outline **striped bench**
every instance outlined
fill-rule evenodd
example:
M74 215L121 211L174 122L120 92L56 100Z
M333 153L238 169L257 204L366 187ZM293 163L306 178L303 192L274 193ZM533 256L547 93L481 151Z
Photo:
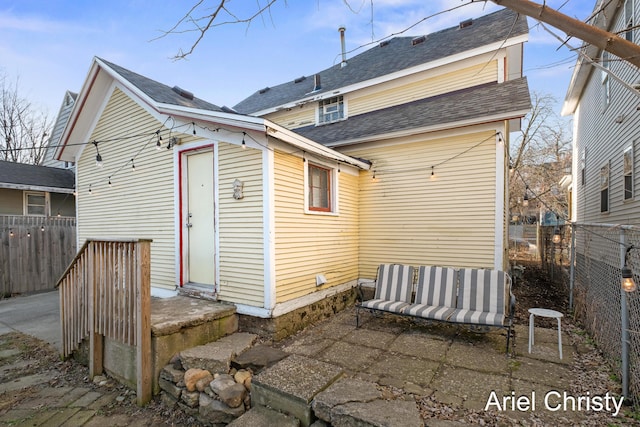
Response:
M356 327L360 326L359 317L360 309L386 312L435 321L486 327L499 327L507 329L507 339L506 352L509 350L516 301L511 289L511 280L508 274L499 270L464 268L458 270L446 267L428 266L421 266L416 269L411 266L396 264L381 264L378 269L374 299L359 302L356 306Z

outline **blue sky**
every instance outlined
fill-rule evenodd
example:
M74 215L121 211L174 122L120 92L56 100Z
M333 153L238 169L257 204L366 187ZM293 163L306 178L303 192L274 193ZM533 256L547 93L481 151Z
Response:
M97 56L171 86L177 85L212 103L232 106L255 91L324 69L339 61L340 47L338 26L345 25L347 51L403 30L426 17L452 8L456 9L425 20L402 35L425 34L455 25L462 20L493 12L500 8L491 2L466 5L468 0L373 0L373 20L370 0L289 0L279 0L270 10L249 24L225 25L212 29L188 59L176 61L171 58L181 49L188 49L195 38L194 33L176 34L153 40L173 26L197 0L112 0L108 1L48 0L0 0L0 73L18 86L21 95L52 116L56 115L66 90L79 91L86 77L92 58ZM525 48L525 73L528 77L531 90L554 95L560 104L564 97L575 61L575 55L530 19L530 36ZM557 8L564 3L561 12L584 20L593 9L596 0L548 0L547 5ZM266 4L267 0L236 0L229 3L230 10L244 18L253 12L257 3ZM572 40L571 45L578 46L580 41ZM217 0L208 0L212 7Z

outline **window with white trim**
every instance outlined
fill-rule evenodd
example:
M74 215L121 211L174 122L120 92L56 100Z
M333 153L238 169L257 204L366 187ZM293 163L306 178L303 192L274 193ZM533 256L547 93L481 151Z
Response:
M581 185L584 186L586 182L586 149L585 147L582 151L580 162L580 169Z
M345 119L345 114L344 101L343 96L338 96L324 99L319 102L318 113L318 125L336 122Z
M635 4L635 0L626 0L624 6L625 31L625 36L624 36L627 41L634 42L634 22Z
M600 211L603 213L609 212L609 161L603 166L601 167L600 174Z
M311 211L332 212L332 170L309 162L308 165L308 209Z
M45 192L36 192L28 191L24 193L24 209L25 215L38 216L45 216L47 213L47 198Z
M624 201L633 199L634 195L634 159L633 146L630 146L624 150L623 155L623 163L624 195Z

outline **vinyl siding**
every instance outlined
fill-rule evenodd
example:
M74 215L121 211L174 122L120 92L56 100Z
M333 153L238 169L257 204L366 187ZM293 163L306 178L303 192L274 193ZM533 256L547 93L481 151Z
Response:
M262 307L264 303L264 242L263 225L264 211L262 157L263 151L252 149L243 149L237 145L220 142L218 146L218 155L219 223L218 228L220 245L219 254L220 263L219 298L226 301ZM244 198L237 200L233 197L233 183L236 178L242 181Z
M274 156L275 170L275 234L276 302L281 303L316 291L357 279L358 273L358 176L345 171L337 175L339 180L338 187L339 215L321 215L304 212L304 168L306 164L301 157L276 152ZM316 288L315 276L322 273L327 279L326 285Z
M437 71L439 75L435 75L433 70L426 71L410 76L350 93L344 95L346 102L347 115L350 117L384 108L434 96L486 83L497 81L498 66L496 59L458 70L451 70L447 68ZM306 126L316 123L316 116L317 102L312 102L287 110L282 110L265 116L270 120L290 129Z
M493 132L478 132L449 138L427 139L418 142L400 143L377 148L348 150L347 154L373 160L372 171L360 172L360 278L375 278L377 266L382 263L402 263L416 265L429 265L494 268L496 190L495 185L496 144ZM431 180L431 166L446 162L434 168L435 179ZM376 180L371 179L375 169ZM478 147L470 148L484 140Z
M95 166L96 150L92 144L87 144L82 151L77 168L78 194L77 198L78 212L78 235L80 246L88 238L118 239L145 238L153 239L151 246L151 284L155 286L173 289L177 283L175 271L174 193L172 150L157 151L149 136L161 127L160 123L117 88L109 100L89 140L103 141L98 146L104 165L102 169ZM136 171L132 171L130 161L135 156ZM113 187L107 186L110 175ZM92 194L87 193L91 183ZM117 137L126 139L114 141Z

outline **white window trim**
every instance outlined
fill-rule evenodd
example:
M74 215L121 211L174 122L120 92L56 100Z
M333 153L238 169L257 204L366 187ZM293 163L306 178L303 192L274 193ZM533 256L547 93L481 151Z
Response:
M601 60L603 69L601 70L602 76L602 111L604 112L611 103L611 79L609 75L610 67L610 54L606 51L603 50Z
M635 43L635 29L630 30L630 35L628 31L629 28L633 28L635 20L635 0L625 0L624 5L624 27L625 33L623 38L627 40ZM628 12L627 5L630 5L630 16L626 13Z
M32 216L45 217L50 216L50 200L48 192L36 191L23 191L23 216ZM29 214L28 207L28 195L44 196L45 200L44 210L44 214L42 215Z
M338 94L334 96L322 99L323 100L318 101L315 108L316 112L316 126L321 126L339 122L347 119L348 115L347 102L346 96ZM320 107L323 102L335 97L336 98L342 98L343 113L343 117L337 120L322 122L321 121Z
M623 152L623 159L622 172L623 180L622 184L623 188L623 192L622 196L623 202L630 202L634 200L636 191L635 186L635 156L633 144L631 144L625 148ZM626 175L624 165L624 159L627 153L631 152L631 174L630 172L631 180L631 197L626 199Z
M600 208L600 214L608 214L611 210L611 173L610 162L608 161L601 165L599 177L600 175L599 197L598 197ZM602 210L602 193L605 188L602 183L603 169L606 169L607 175L607 183L606 187L607 193L607 210Z
M339 191L339 181L338 166L339 165L315 158L305 157L303 162L304 184L304 213L308 214L324 216L339 216L339 201L338 197ZM309 163L325 168L329 169L331 172L331 211L318 211L309 208Z

